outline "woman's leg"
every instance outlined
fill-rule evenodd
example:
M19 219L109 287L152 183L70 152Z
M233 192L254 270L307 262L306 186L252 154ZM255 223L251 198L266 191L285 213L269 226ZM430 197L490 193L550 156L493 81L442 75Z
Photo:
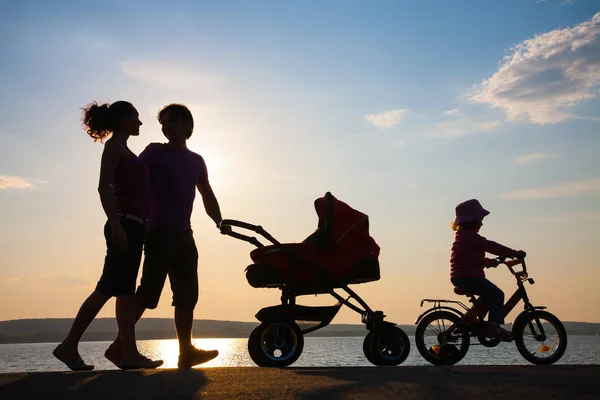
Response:
M136 343L135 332L135 325L141 314L136 313L135 286L141 261L144 238L144 226L128 220L123 220L122 224L128 235L128 248L115 254L114 264L118 266L118 273L113 276L117 294L116 315L119 331L118 335L119 351L117 355L116 346L111 345L104 355L122 369L155 368L161 365L162 361L153 361L139 353Z
M74 368L81 369L85 366L78 352L78 345L84 332L111 296L102 292L95 290L84 302L80 308L74 321L64 341L56 347L53 353L56 357L72 369Z
M139 353L136 343L135 334L135 326L136 322L135 309L135 296L131 294L124 294L117 297L116 310L116 314L119 331L119 338L122 345L122 357L118 365L123 369L156 368L164 363L162 360L153 361Z

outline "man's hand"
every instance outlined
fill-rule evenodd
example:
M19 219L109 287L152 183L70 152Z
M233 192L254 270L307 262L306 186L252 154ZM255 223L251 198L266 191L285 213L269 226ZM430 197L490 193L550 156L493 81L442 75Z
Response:
M231 233L232 231L232 227L229 225L220 226L222 225L220 223L216 226L220 229L221 233L222 234L226 235Z

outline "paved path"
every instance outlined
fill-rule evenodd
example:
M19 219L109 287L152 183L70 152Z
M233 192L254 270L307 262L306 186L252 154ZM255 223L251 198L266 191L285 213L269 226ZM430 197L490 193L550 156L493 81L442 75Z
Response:
M308 398L387 399L483 400L496 399L510 400L559 399L600 399L600 365L584 366L466 366L444 367L394 367L384 368L368 367L271 369L254 367L242 368L211 368L182 371L171 369L163 369L152 371L119 371L63 372L0 374L0 399L112 399L243 399L247 398L300 399Z

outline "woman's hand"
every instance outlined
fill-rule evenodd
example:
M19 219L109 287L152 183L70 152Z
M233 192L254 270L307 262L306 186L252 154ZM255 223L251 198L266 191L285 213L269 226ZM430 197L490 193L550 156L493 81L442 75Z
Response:
M119 250L123 251L127 249L127 236L125 231L120 223L111 224L111 232L112 242L115 247Z

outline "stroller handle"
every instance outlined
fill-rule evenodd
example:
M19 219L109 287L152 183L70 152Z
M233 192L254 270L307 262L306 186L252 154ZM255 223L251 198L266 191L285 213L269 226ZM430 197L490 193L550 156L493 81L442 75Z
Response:
M241 221L230 219L223 219L220 224L222 233L240 240L246 241L253 244L257 247L265 247L257 238L238 233L232 230L228 232L223 232L223 226L238 227L244 229L250 230L259 234L272 243L276 245L280 245L280 243L275 239L259 225L254 225Z

